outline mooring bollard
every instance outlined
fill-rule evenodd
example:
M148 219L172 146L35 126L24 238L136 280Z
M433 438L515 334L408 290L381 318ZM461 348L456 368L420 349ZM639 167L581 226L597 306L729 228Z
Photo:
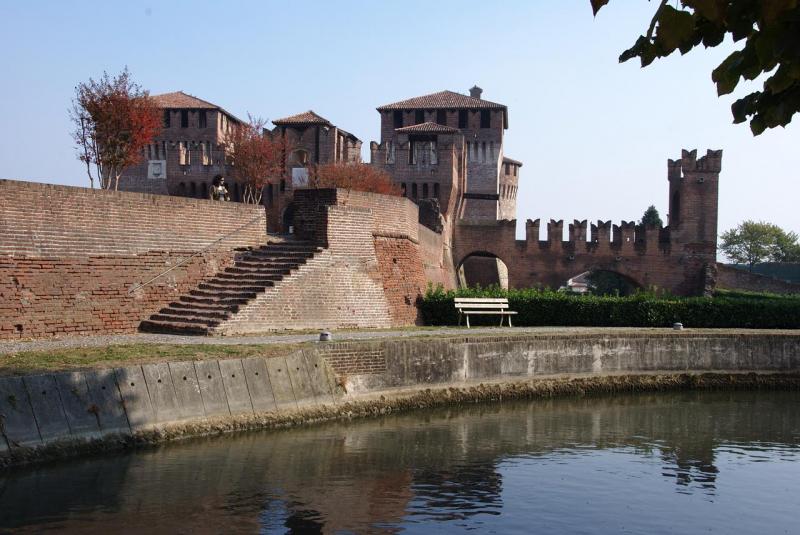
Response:
M683 330L683 324L679 322L677 322L672 325L673 330Z
M331 341L332 337L331 333L327 331L320 332L319 339L320 342L324 342Z

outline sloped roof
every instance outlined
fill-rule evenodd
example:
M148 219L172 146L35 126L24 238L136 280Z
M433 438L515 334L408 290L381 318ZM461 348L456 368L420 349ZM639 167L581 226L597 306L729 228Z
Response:
M200 109L222 109L216 105L180 91L150 96L158 106L164 108Z
M308 111L272 121L276 125L311 125L318 124L330 126L334 126L328 120L322 117L311 110Z
M447 90L412 98L377 107L377 111L393 110L418 109L435 109L439 108L454 109L462 108L463 109L506 109L505 105L500 104L451 91Z
M432 122L427 122L396 129L395 131L399 133L431 133L444 134L459 133L458 129Z
M520 167L524 164L523 163L517 160L511 159L513 158L504 157L503 159L503 163L510 163L514 165L516 165Z
M238 122L243 122L237 117L221 107L217 105L188 94L182 91L167 93L151 96L158 107L170 109L208 109L219 110Z

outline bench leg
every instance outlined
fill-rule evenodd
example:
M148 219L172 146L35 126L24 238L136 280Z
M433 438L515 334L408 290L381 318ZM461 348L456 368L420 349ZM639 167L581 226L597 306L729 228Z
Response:
M468 329L470 328L469 315L470 314L466 314L466 325Z
M500 327L504 326L503 325L503 319L504 319L502 314L500 314Z
M462 325L461 324L462 318L462 314L460 310L459 309L458 316L458 326Z
M511 315L509 315L508 318L508 326L511 327L512 327Z

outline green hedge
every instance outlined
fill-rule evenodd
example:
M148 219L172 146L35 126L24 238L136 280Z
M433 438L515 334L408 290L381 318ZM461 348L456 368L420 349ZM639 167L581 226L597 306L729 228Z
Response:
M667 327L678 321L690 328L710 327L724 328L800 328L800 298L763 295L721 295L710 298L694 297L688 298L659 296L644 293L626 297L617 297L567 294L553 291L530 289L504 290L497 288L475 288L444 291L440 287L428 289L420 304L423 319L426 325L457 325L458 318L454 305L454 297L508 297L510 309L519 313L512 319L515 326L610 326ZM476 325L494 325L499 321L495 316L471 316L470 323Z

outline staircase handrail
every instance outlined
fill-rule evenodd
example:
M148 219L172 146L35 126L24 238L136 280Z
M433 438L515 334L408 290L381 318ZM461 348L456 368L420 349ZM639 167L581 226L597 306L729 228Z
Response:
M249 227L255 223L263 221L265 218L264 214L259 216L240 227L231 231L205 246L200 250L187 257L155 276L143 283L140 283L131 287L127 293L129 295L143 288L164 275L177 268L183 265L192 259L204 253L217 244L237 233Z

